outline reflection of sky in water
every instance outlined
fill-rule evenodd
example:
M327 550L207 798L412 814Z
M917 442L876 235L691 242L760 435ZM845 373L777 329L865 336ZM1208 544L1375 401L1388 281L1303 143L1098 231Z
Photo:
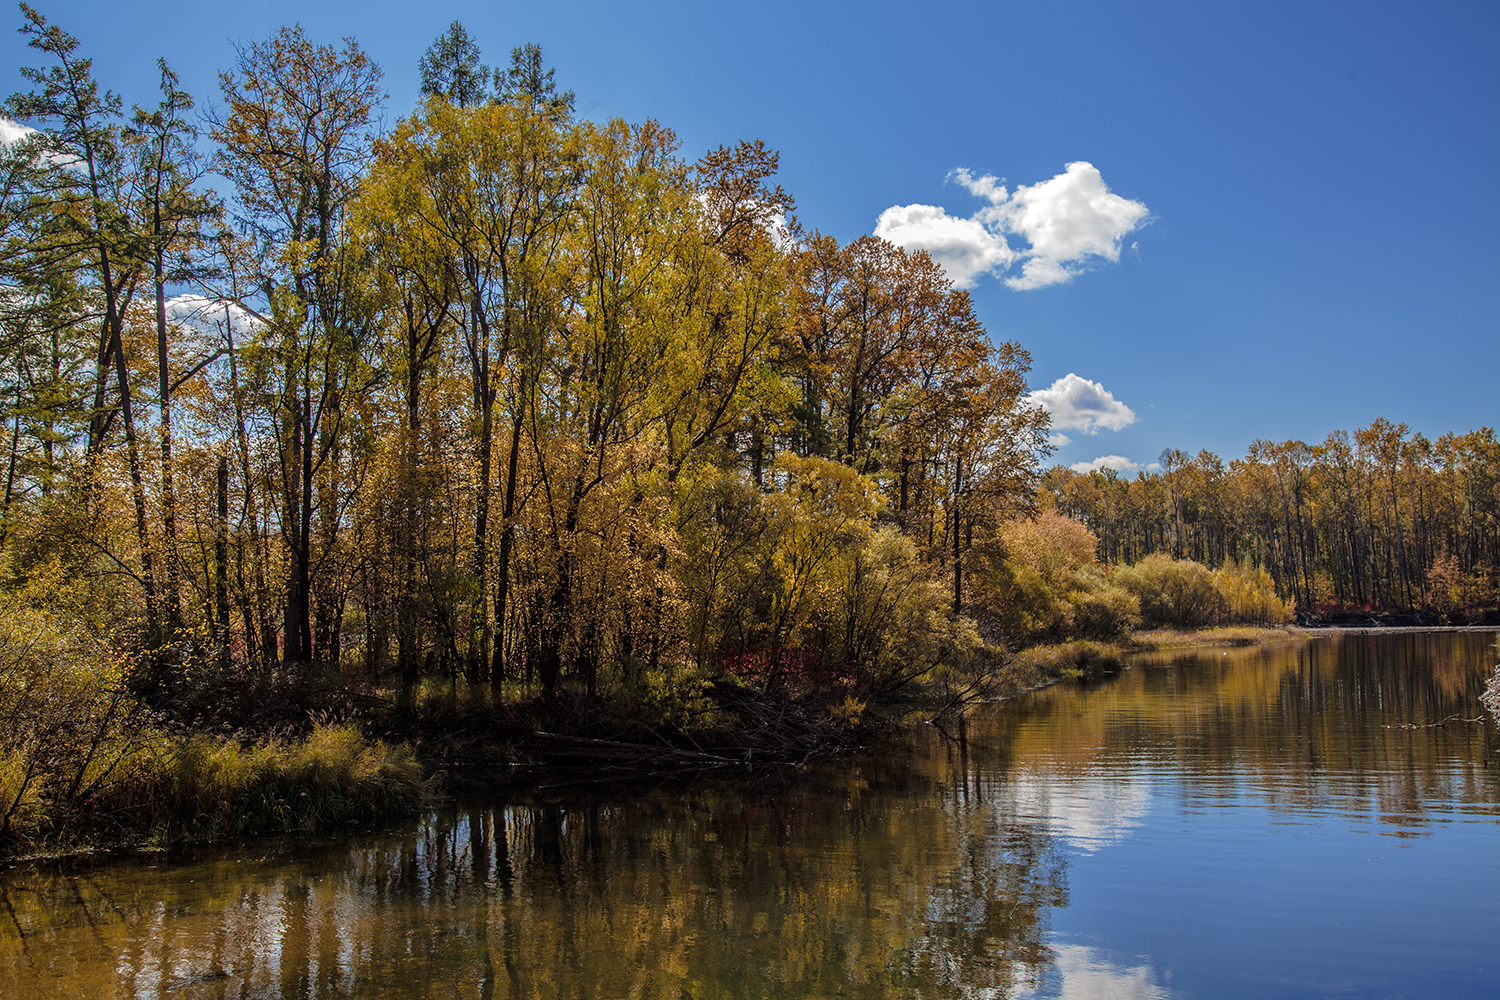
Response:
M1014 753L994 770L997 805L1047 829L1069 854L1067 903L1050 914L1056 966L1027 967L1033 985L1012 995L1023 998L1210 997L1220 1000L1296 995L1494 997L1494 886L1500 885L1500 852L1494 851L1498 795L1492 730L1481 722L1435 726L1428 721L1476 716L1477 684L1493 665L1493 635L1437 634L1319 642L1126 671L1107 684L1056 689L998 712L997 731L1009 727Z
M1494 886L1500 886L1500 779L1493 730L1470 724L1410 730L1407 721L1475 715L1472 693L1445 694L1433 664L1453 663L1482 680L1494 664L1488 637L1421 640L1430 656L1349 666L1316 645L1221 665L1131 670L1092 688L1055 688L997 710L994 741L1009 740L1005 754L936 752L852 776L842 763L764 780L582 797L452 805L417 823L324 846L210 850L170 860L0 871L0 997L342 997L499 996L873 996L1258 1000L1270 996L1440 996L1447 1000L1494 998Z
M1091 854L1103 847L1122 842L1149 812L1151 795L1148 783L1138 775L1122 774L1115 776L1063 774L1044 769L1028 768L1012 775L1008 784L1018 816L1040 821L1078 852Z
M1110 961L1109 953L1087 945L1053 942L1056 964L1041 971L1041 984L1035 989L1024 988L1013 994L1014 1000L1026 1000L1030 998L1053 1000L1165 1000L1181 995L1158 984L1155 971L1149 964L1134 965L1120 964Z

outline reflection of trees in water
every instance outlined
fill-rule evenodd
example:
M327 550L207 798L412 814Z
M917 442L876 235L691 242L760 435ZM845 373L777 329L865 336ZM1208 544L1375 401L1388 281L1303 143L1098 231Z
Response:
M1009 822L970 789L965 773L938 760L924 764L922 774L849 768L829 782L790 775L752 788L654 790L633 799L569 802L540 798L522 805L452 809L435 815L406 837L372 837L350 846L255 863L224 856L152 871L133 864L102 867L82 876L38 869L0 883L11 926L0 929L0 978L36 995L139 996L272 997L396 996L566 997L963 996L1003 991L1036 979L1052 957L1043 940L1046 908L1067 902L1062 857L1036 829Z
M1496 741L1493 721L1468 722L1482 715L1477 700L1496 653L1492 633L1416 633L1396 635L1351 635L1246 651L1211 651L1174 657L1181 670L1144 665L1101 683L1053 688L1002 707L976 735L999 746L998 764L1006 769L1040 766L1071 774L1095 773L1101 763L1119 771L1169 770L1186 784L1187 795L1209 798L1242 794L1244 778L1271 806L1291 811L1339 811L1362 817L1373 813L1383 823L1399 828L1423 825L1428 802L1492 805L1500 798L1500 776L1490 764Z

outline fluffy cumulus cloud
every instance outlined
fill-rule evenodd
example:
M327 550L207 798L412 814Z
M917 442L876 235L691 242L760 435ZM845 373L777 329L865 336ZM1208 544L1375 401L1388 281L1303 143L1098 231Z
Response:
M875 234L901 247L928 251L959 287L970 287L980 274L989 273L1002 278L1012 289L1027 290L1062 283L1100 261L1118 262L1122 239L1145 222L1150 212L1143 203L1112 194L1094 165L1082 161L1066 164L1065 172L1035 185L1019 185L1012 192L994 175L978 175L960 167L948 177L988 204L969 217L953 216L941 207L918 204L888 208L878 219ZM1008 235L1028 244L1023 250L1011 247Z
M1131 472L1136 471L1142 467L1126 457L1117 455L1108 455L1096 458L1090 461L1080 461L1068 466L1075 472L1086 473L1110 469L1120 472Z
M1135 414L1127 405L1117 399L1099 383L1070 373L1055 381L1050 388L1035 390L1028 394L1028 399L1051 415L1053 428L1076 430L1092 435L1103 429L1117 431L1135 422Z
M1135 472L1143 469L1147 471L1158 471L1162 468L1159 463L1154 462L1143 466L1123 456L1116 455L1100 456L1090 461L1076 462L1069 466L1073 471L1086 474L1092 472L1108 469L1123 473Z
M5 118L0 118L0 144L7 146L13 145L35 131Z
M1017 255L1009 246L1003 234L989 229L979 219L950 216L943 207L915 204L888 208L879 218L874 234L907 249L926 251L956 285L969 288L980 273L1002 272L1013 264Z
M167 299L165 303L168 321L189 337L197 340L199 349L209 354L225 341L225 335L231 324L236 337L241 338L259 327L261 320L240 305L225 300L190 294L184 294Z

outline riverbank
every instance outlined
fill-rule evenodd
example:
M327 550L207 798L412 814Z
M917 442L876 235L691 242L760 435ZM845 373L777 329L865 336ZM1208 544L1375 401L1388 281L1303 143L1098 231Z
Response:
M1307 638L1313 632L1303 627L1286 625L1270 626L1235 625L1231 626L1218 626L1195 630L1156 629L1133 632L1125 647L1127 652L1145 652L1203 647L1242 647Z
M1022 690L1030 690L1039 684L1073 676L1085 676L1119 669L1131 654L1168 650L1183 650L1199 648L1243 647L1308 638L1311 633L1307 629L1291 626L1216 626L1197 630L1158 629L1138 631L1117 642L1082 640L1028 647L1014 654L1012 661L1017 680Z
M148 848L158 849L248 837L311 833L354 822L367 823L414 811L429 801L433 786L428 771L408 746L365 737L356 725L318 723L301 737L287 735L258 738L143 728L89 748L85 761L56 757L27 761L18 775L13 759L0 779L4 811L0 831L0 857L50 856Z
M431 695L414 705L305 679L281 683L262 681L242 698L220 697L211 715L170 720L136 705L124 711L91 743L84 740L58 752L0 759L0 860L170 848L250 837L314 834L354 824L365 827L419 811L453 795L501 788L630 780L732 767L793 766L855 750L885 723L852 698L834 705L826 691L795 696L718 679L699 692L697 724L682 727L649 712L621 713L595 697L571 695L492 705L480 697ZM327 705L345 704L335 715Z
M1333 634L1369 635L1408 632L1494 632L1494 628L1231 626L1189 631L1140 631L1117 643L1082 641L1029 647L970 672L966 682L931 680L867 702L830 688L769 691L725 677L701 684L691 712L672 721L642 705L626 712L582 693L493 705L479 698L430 690L415 706L400 706L390 695L307 681L254 686L232 695L228 685L216 689L214 710L168 729L126 720L117 724L111 743L83 749L98 762L50 760L54 773L17 785L17 774L0 775L0 792L8 789L0 856L171 846L248 836L311 833L354 822L365 825L419 810L448 795L487 789L632 780L721 769L796 766L895 738L914 724L952 724L972 704L1007 700L1068 678L1108 676L1142 653L1267 645ZM86 779L70 796L60 794L78 773Z

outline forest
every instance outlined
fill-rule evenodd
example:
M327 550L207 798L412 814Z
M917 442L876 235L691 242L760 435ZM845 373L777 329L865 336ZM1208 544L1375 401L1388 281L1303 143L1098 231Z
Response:
M76 39L23 3L23 28L37 59L0 114L29 128L0 162L0 399L5 441L0 557L7 599L0 613L0 837L56 835L102 814L123 829L247 829L247 813L287 827L413 802L424 770L409 748L362 729L368 719L425 718L427 729L608 720L606 732L676 732L785 719L742 693L782 699L817 725L856 726L869 707L926 684L963 694L994 680L1019 646L1078 638L1119 639L1140 626L1286 621L1295 610L1429 608L1450 617L1493 608L1498 454L1492 430L1430 442L1384 423L1318 447L1257 445L1241 463L1170 452L1159 475L1044 473L1049 415L1027 399L1027 350L990 340L970 301L929 257L866 236L844 244L799 222L793 197L776 182L778 155L756 139L688 155L663 123L583 120L533 44L493 70L457 21L421 57L422 101L388 126L380 67L352 40L318 43L294 26L233 49L213 100L200 110L164 59L151 102L131 106L97 80ZM297 788L334 790L308 805Z
M1044 474L1042 489L1046 505L1087 525L1097 537L1100 558L1111 564L1130 564L1156 551L1214 566L1241 560L1268 569L1279 592L1310 620L1364 620L1393 614L1455 624L1496 620L1496 567L1500 565L1500 446L1493 428L1440 436L1436 441L1382 418L1355 432L1335 431L1322 443L1254 441L1244 458L1227 463L1206 450L1193 457L1173 448L1162 453L1159 472L1142 472L1133 481L1108 471L1082 474L1058 467Z
M516 50L510 69L490 75L459 25L423 59L425 103L379 135L380 69L352 42L320 47L292 28L238 50L201 136L191 101L164 62L159 103L123 114L119 98L98 89L73 39L30 13L34 47L54 61L5 105L12 117L45 126L11 151L5 193L9 442L4 510L7 553L17 578L36 579L43 567L87 590L96 625L152 653L153 682L168 696L192 657L226 668L310 664L395 677L408 697L431 674L493 689L521 679L552 695L565 675L592 691L606 663L630 675L681 661L750 664L773 680L809 659L860 662L888 678L920 651L897 646L922 635L941 645L964 608L963 564L978 520L1031 503L1047 417L1024 403L1028 354L1016 344L991 345L968 300L930 259L868 237L845 245L797 226L792 198L773 182L778 156L756 141L686 160L664 125L577 121L535 46ZM212 174L233 184L225 203L199 182Z

